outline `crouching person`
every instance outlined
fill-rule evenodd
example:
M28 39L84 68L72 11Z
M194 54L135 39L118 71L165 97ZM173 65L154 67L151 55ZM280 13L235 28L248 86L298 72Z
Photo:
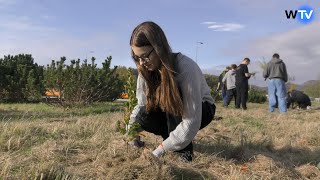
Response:
M294 104L296 103L300 109L305 109L309 106L311 106L311 101L308 95L307 95L300 91L294 90L288 92L287 101L287 108L290 108L290 104L292 109L294 109Z
M212 96L210 94L210 90L198 65L192 60L186 56L180 53L172 53L171 49L164 33L158 25L152 22L144 22L136 27L133 31L130 41L133 59L137 67L139 73L137 83L137 93L138 104L134 109L130 117L130 123L139 123L141 132L143 130L162 136L163 140L159 145L152 153L156 157L160 157L167 151L174 151L180 154L182 159L186 161L192 161L193 151L192 141L196 135L198 131L208 125L213 119L215 112L215 107ZM143 146L144 144L139 137L129 144L137 146Z

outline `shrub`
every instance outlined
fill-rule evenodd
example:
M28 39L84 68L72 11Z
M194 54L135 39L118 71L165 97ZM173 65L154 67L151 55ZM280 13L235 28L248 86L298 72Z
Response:
M56 89L59 93L59 104L66 106L71 106L86 105L94 103L92 102L105 101L112 101L116 99L123 90L123 83L115 72L116 72L117 66L112 69L110 68L111 62L112 57L110 55L102 64L102 68L98 68L93 56L91 60L91 64L86 60L81 64L79 59L76 61L72 59L70 65L65 64L66 58L62 57L60 61L53 61L45 70L45 86L50 89Z
M45 90L43 83L42 84L43 78L43 67L34 62L32 55L28 54L21 54L13 56L12 55L4 56L4 58L0 58L0 102L36 102L40 101Z
M267 98L264 92L262 91L260 91L256 89L252 89L249 91L248 98L248 102L255 103L265 103L267 99Z

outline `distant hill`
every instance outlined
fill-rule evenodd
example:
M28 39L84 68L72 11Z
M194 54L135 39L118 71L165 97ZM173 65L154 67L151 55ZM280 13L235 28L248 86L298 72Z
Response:
M289 83L287 83L287 87L291 85L295 85L296 86L296 90L298 90L302 91L307 88L315 85L320 83L320 80L311 80L307 81L301 84Z
M319 83L320 83L320 80L310 80L306 82L304 82L301 86L300 84L301 87L300 88L311 86L313 86Z
M288 87L292 85L296 86L296 90L298 90L302 91L302 90L311 86L313 86L320 83L320 80L311 80L307 81L301 84L298 84L290 82L285 85ZM266 92L268 88L267 87L263 87L255 85L252 85L252 87L260 90L265 90Z
M316 98L320 97L320 80L311 80L306 82L301 85L301 90L305 92L305 93L311 97L316 97Z

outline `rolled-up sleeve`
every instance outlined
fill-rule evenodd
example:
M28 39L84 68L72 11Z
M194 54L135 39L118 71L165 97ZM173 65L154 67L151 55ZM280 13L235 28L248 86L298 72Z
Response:
M139 115L139 114L143 113L144 110L145 112L146 98L146 83L142 75L139 73L137 81L136 97L138 101L137 105L135 106L133 111L132 112L130 116L130 119L129 123L131 124L135 122Z

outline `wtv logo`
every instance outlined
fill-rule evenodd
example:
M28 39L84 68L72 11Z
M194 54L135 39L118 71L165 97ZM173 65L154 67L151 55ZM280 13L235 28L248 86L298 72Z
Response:
M297 10L285 10L285 12L287 19L296 19L302 23L305 24L307 24L313 21L314 17L314 11L311 7L307 6L302 6Z

